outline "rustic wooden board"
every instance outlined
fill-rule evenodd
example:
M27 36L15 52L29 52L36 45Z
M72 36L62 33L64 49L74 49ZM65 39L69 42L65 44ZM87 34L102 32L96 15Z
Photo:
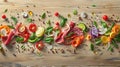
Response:
M85 12L89 15L92 15L92 13L95 13L95 15L99 15L100 16L104 14L106 14L109 16L113 16L113 14L115 15L115 19L120 16L120 0L15 0L8 0L8 2L3 2L3 0L0 0L0 16L5 13L2 12L6 9L8 9L8 11L6 14L8 17L13 16L17 17L17 13L21 14L24 11L32 11L36 14L41 14L44 12L49 11L52 13L49 15L52 15L57 11L66 17L67 17L68 14L71 14L72 17L68 20L70 21L79 22L77 17L76 19L72 14L73 10L76 9L80 12L78 13ZM14 47L13 50L8 50L6 56L0 55L0 67L4 66L8 67L11 66L15 67L20 66L25 66L42 67L78 67L119 67L120 65L120 54L116 49L114 53L109 52L105 50L103 52L105 53L101 56L95 55L90 51L89 52L89 48L87 46L86 50L80 49L78 53L80 54L72 54L68 55L64 54L47 54L43 52L44 56L40 57L35 55L36 54L32 54L28 51L29 52L17 53L16 51L16 57L12 55L15 51L14 52ZM35 19L35 23L39 24L37 25L40 26L44 26L44 24L41 24L37 17L32 17ZM49 17L46 19L50 19L54 22L58 21L58 19L56 18L49 18ZM19 20L19 22L24 22L25 20L20 17ZM0 19L0 23L5 24L6 24L1 18ZM96 5L96 7L91 6L93 5ZM23 24L27 24L29 23L25 23ZM90 21L85 21L88 22ZM28 6L30 7L27 7ZM35 6L37 7L34 7Z

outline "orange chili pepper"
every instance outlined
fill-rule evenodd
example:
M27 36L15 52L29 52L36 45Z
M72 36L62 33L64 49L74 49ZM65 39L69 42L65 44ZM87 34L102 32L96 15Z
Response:
M8 35L10 32L10 28L6 25L2 25L1 27L0 25L0 30L5 29L7 32Z
M83 42L84 38L84 36L82 35L80 36L78 36L73 39L71 43L72 46L76 48L77 47Z
M112 28L112 32L118 33L120 30L120 26L119 28L120 25L117 25L117 24Z

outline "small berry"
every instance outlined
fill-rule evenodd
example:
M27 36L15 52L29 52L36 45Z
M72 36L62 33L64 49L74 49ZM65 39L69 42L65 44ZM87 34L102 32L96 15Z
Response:
M6 15L2 15L2 19L6 19Z
M57 17L59 16L59 13L57 12L56 11L54 15Z
M103 15L102 19L103 17L103 20L107 21L108 20L108 16L107 15Z
M59 22L54 23L59 26Z

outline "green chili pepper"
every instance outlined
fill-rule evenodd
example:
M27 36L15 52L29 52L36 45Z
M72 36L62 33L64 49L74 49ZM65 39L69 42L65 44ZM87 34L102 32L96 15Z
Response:
M96 21L93 22L93 23L96 27L97 29L98 27L98 25Z
M33 33L28 40L28 42L33 43L40 41L43 37L39 37L39 38L35 36L35 33Z
M45 42L48 43L52 43L54 40L54 38L52 37L47 37L46 39L45 37Z
M32 33L29 39L31 39L31 40L36 38L36 36L34 32L33 35Z
M17 36L16 38L16 42L23 42L24 40L24 38Z
M64 27L67 21L67 18L62 18L60 21L60 26L63 27Z
M16 25L18 21L17 18L16 18L12 16L11 18L14 22Z
M101 21L101 25L105 28L108 28L108 24L107 26L106 22Z
M46 17L46 13L43 13L41 17L43 19L47 18Z
M91 51L94 51L94 45L92 43L90 46Z
M35 39L28 39L28 42L33 43L37 42L42 39L36 37Z
M50 34L53 30L53 26L52 28L51 26L47 28L45 32L46 34Z

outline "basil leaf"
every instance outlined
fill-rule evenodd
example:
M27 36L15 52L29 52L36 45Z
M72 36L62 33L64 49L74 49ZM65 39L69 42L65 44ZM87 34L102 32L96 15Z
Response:
M17 18L16 18L12 16L11 18L14 22L14 24L17 24L18 21Z

